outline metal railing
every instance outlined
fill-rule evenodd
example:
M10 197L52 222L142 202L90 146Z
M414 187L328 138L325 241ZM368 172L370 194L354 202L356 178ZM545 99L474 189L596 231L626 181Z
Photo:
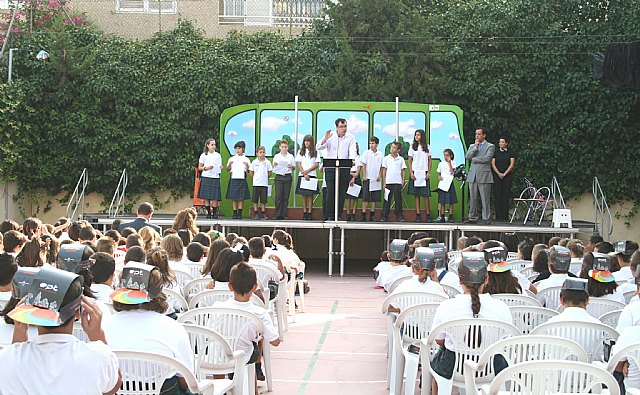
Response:
M88 183L88 172L86 168L84 168L81 174L77 184L69 200L67 207L65 216L72 222L79 218L80 216L84 214L84 208L85 190ZM79 207L80 209L80 214L76 217Z
M120 215L124 215L124 202L126 189L128 182L127 170L125 167L122 172L120 179L115 191L111 202L108 211L108 216L113 217L117 216L120 211Z
M566 205L557 179L555 176L553 176L551 188L551 194L553 201L553 208L556 209L566 209Z
M594 233L598 233L606 239L609 239L613 231L613 224L612 215L601 187L598 178L594 177L592 190L594 199L595 216L594 227Z
M219 21L220 24L238 24L249 25L280 26L301 27L308 26L315 20L324 17L324 11L326 7L324 0L221 0L220 6Z

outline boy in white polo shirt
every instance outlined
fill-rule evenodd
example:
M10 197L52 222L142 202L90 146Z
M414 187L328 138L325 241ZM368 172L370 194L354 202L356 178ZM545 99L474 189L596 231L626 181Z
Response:
M592 316L586 311L586 307L589 301L588 286L588 280L579 278L568 278L564 281L560 295L560 302L564 309L559 315L550 318L547 322L578 321L596 323L601 323L598 319Z
M120 387L121 381L117 357L109 350L101 326L102 312L89 297L82 296L83 288L83 281L81 276L53 268L34 268L33 272L20 278L20 282L27 288L24 303L19 305L8 314L14 321L14 344L3 349L0 353L0 394L115 394ZM91 342L82 342L73 335L74 321L81 317L82 326ZM38 337L31 341L26 340L28 325L36 325L38 329Z
M363 193L363 200L361 222L366 221L367 204L371 203L370 212L370 221L375 221L375 213L376 203L380 201L382 192L381 182L382 180L382 171L383 153L377 150L379 143L379 139L373 135L369 140L369 150L365 151L361 158L362 168L364 179L362 187Z
M382 188L386 196L386 190L390 191L384 200L381 222L386 222L390 209L392 197L395 201L395 212L397 221L404 222L402 211L402 189L405 179L405 172L406 166L404 158L399 155L402 146L400 142L395 141L391 144L390 151L390 155L386 156L382 163L382 176L384 180Z
M250 174L253 179L253 198L254 220L263 219L267 219L266 212L266 202L268 198L268 181L273 169L272 164L265 158L266 152L264 145L257 148L257 158L253 160L250 166ZM261 217L258 213L258 203L261 203Z

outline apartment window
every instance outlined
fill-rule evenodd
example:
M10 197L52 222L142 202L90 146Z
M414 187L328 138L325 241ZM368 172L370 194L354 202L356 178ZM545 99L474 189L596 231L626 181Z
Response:
M219 23L224 24L265 25L287 26L288 25L301 26L308 25L315 19L322 18L325 6L324 0L220 0L220 6Z
M177 0L116 0L116 12L121 13L177 13Z

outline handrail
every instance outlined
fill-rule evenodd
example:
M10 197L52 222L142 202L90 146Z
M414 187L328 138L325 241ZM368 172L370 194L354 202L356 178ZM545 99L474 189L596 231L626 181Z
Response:
M551 192L553 200L553 208L556 209L566 209L566 205L557 179L555 176L553 176L551 190Z
M595 215L594 233L600 233L599 224L601 225L602 231L601 235L606 236L607 240L611 235L613 231L613 222L612 215L597 177L594 177L592 190L594 199Z
M117 216L119 211L121 211L121 214L124 215L124 203L125 193L128 182L128 178L127 169L123 169L123 170L108 210L108 214L109 218ZM115 207L113 206L115 202Z
M88 183L88 172L86 168L84 168L81 174L77 184L72 195L69 200L67 207L65 216L71 221L75 221L77 212L79 207L81 207L81 213L84 214L84 204L85 190ZM81 184L83 190L79 191Z

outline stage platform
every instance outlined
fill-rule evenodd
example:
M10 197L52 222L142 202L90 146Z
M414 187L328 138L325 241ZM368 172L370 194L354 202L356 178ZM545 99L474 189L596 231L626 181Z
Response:
M339 273L342 278L345 271L345 250L353 243L371 242L371 248L374 248L376 240L374 232L382 233L381 245L386 246L393 238L406 238L413 232L421 231L441 235L437 238L447 244L450 250L455 248L455 242L459 236L487 234L496 239L502 233L510 232L525 235L536 235L574 237L578 234L592 234L593 224L582 221L574 221L572 228L554 228L543 222L542 226L504 223L480 224L466 224L461 222L447 223L383 222L336 221L270 220L256 220L248 219L236 220L223 218L219 219L209 219L198 217L195 224L203 230L214 229L224 233L233 232L243 235L251 233L253 229L284 229L289 232L312 231L318 232L313 238L316 244L327 242L328 264L327 272L329 276L333 275L334 258L339 260ZM95 224L102 230L108 229L115 218L127 222L134 220L135 216L108 217L103 214L85 214L84 218ZM167 228L172 226L174 215L166 214L153 215L152 223ZM355 239L350 239L347 234L357 232Z

